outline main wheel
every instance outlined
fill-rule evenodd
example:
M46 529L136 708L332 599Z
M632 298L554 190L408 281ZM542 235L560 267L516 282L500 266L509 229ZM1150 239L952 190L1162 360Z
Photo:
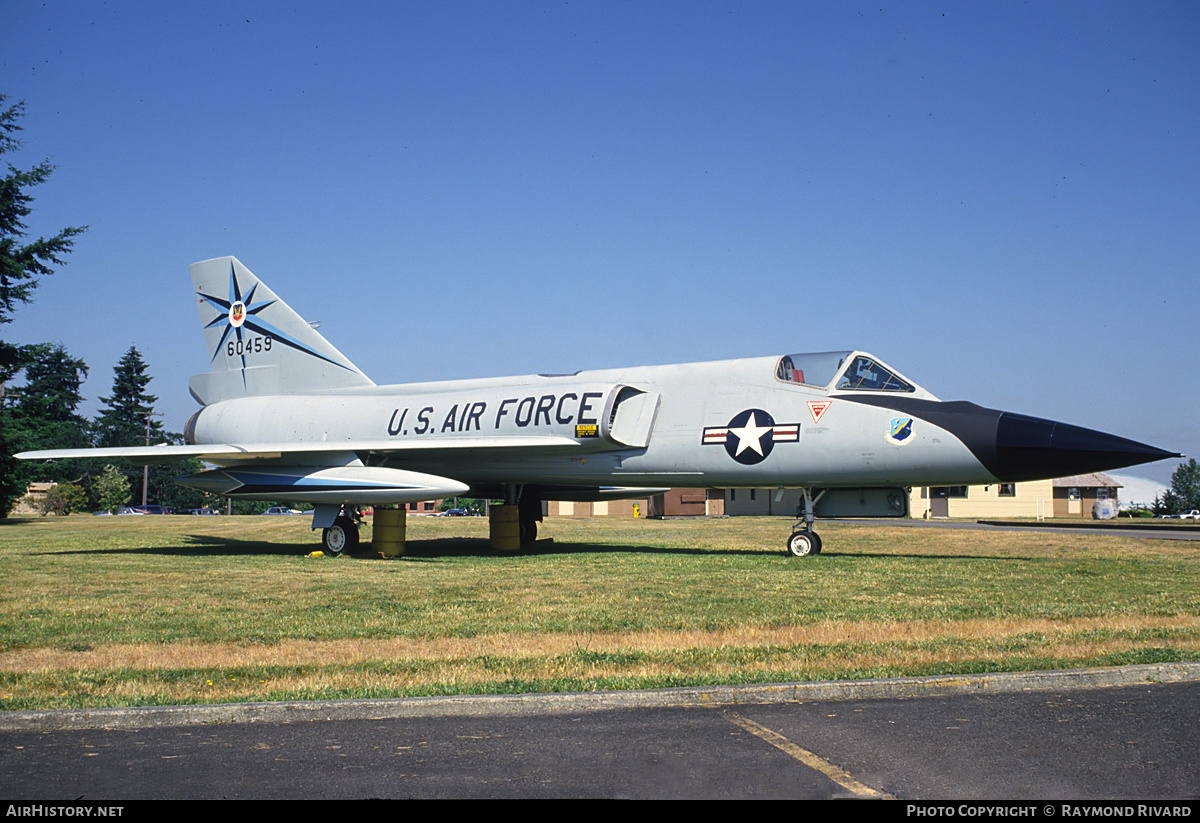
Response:
M339 516L330 527L324 529L322 536L323 547L325 551L333 555L340 555L344 552L353 552L359 542L358 526L349 518L344 516Z
M815 532L807 531L796 531L791 534L787 542L787 551L791 556L802 557L819 554L821 550L821 540Z
M542 519L541 502L536 496L523 495L518 507L519 534L520 546L525 549L534 545L537 539L538 523Z
M522 518L519 522L520 547L528 547L536 544L538 526L537 521L531 518Z

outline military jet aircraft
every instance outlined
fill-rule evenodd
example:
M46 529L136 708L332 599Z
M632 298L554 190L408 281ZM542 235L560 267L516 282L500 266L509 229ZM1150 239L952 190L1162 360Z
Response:
M324 549L338 554L359 542L354 514L358 506L398 504L469 494L516 505L523 545L533 540L545 500L591 501L654 494L668 488L799 488L804 516L785 541L790 555L818 554L822 544L812 527L817 516L906 516L909 486L975 485L1043 479L1119 468L1178 455L1142 443L1068 424L939 399L872 355L859 351L825 352L674 365L383 386L374 383L234 257L223 257L193 264L191 273L211 370L191 378L190 391L202 407L186 422L186 445L26 452L19 459L120 457L141 465L195 456L217 467L176 480L182 485L229 497L314 503L313 529L322 528Z

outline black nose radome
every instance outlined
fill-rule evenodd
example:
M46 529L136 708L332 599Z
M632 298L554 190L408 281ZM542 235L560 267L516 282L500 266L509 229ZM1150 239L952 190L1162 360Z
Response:
M1109 470L1175 457L1180 455L1129 439L1069 424L1002 411L997 422L995 467L988 468L1002 481L1018 481L1069 476Z

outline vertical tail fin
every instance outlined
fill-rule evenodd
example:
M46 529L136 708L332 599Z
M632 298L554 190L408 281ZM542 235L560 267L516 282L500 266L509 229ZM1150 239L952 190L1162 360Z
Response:
M191 377L191 393L203 405L234 397L289 394L375 385L362 372L234 257L222 257L193 264L190 268L212 372Z

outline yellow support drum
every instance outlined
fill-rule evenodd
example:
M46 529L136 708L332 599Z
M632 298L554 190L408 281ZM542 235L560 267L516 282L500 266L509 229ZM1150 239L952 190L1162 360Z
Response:
M405 550L406 530L406 516L407 512L405 508L375 508L372 532L372 543L375 549L387 557L403 556Z
M520 547L520 530L517 505L491 505L489 513L489 531L492 549L496 551L518 551Z

